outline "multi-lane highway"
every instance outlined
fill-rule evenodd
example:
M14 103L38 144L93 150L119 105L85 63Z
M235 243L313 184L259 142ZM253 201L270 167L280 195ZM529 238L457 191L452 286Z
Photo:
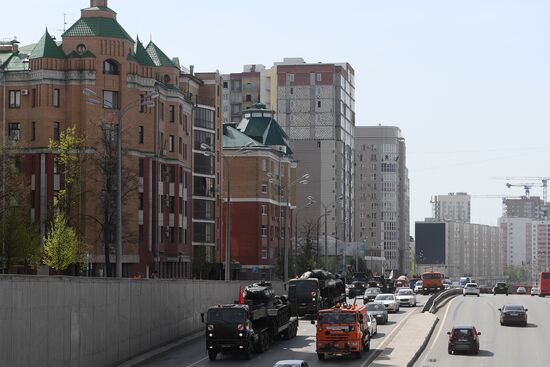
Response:
M451 301L448 306L439 311L438 316L440 320L426 349L416 363L415 367L488 366L510 367L525 366L532 366L541 367L550 366L550 350L548 342L550 338L550 298L542 298L523 295L488 295L482 294L480 298L458 296ZM448 337L446 333L451 330L452 326L459 324L472 324L481 332L480 339L480 351L478 355L462 354L449 355L447 351ZM528 310L528 327L500 326L498 309L507 303L516 303L523 304Z
M247 361L234 356L226 356L218 355L218 359L214 364L217 366L235 366L244 367L261 366L270 367L278 361L285 359L303 359L311 366L338 366L344 364L350 367L367 366L374 358L377 349L383 349L398 329L398 326L414 312L419 312L427 297L418 296L418 304L416 308L401 308L399 313L390 315L388 325L378 325L378 334L371 340L371 351L364 354L362 360L356 360L349 358L331 358L322 362L318 361L315 351L315 326L310 324L309 320L300 320L298 336L288 341L278 341L266 352L262 354L254 354L251 360ZM205 339L201 338L143 365L150 367L169 367L173 366L184 367L191 367L212 366L213 363L208 360L205 347ZM357 302L362 303L362 299Z

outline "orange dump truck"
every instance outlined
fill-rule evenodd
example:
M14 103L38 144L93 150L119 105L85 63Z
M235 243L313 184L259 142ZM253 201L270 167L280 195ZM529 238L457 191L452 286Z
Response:
M445 276L439 272L425 272L422 276L422 293L425 295L438 292L444 289L443 281Z
M371 336L369 332L367 309L365 305L347 305L341 306L337 304L334 308L320 310L318 314L316 337L316 350L319 360L324 360L327 355L348 355L352 354L357 359L361 358L362 352L366 352L370 350L370 342Z

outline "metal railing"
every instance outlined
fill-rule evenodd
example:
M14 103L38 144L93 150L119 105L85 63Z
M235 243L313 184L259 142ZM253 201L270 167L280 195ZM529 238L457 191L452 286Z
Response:
M452 289L446 290L433 294L426 303L423 308L422 312L436 313L441 306L443 302L449 298L457 296L462 294L462 288L458 288L456 289Z

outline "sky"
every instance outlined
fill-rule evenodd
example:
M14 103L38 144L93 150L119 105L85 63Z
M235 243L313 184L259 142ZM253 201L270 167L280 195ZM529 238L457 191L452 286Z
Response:
M342 0L338 2L323 0L234 1L220 0L186 1L168 0L109 0L109 6L117 12L119 21L131 36L147 41L151 38L171 57L179 57L183 65L195 65L195 71L241 72L244 64L263 64L269 67L286 57L302 57L308 62L349 62L356 70L356 125L392 125L400 127L407 144L407 162L410 177L411 229L414 234L414 222L431 216L430 196L452 192L466 192L476 195L523 195L522 187L508 189L501 177L550 176L550 20L550 0ZM24 2L10 2L7 7L10 15L2 17L0 39L16 37L23 45L38 42L46 27L59 38L63 29L64 12L69 26L79 18L79 9L89 6L89 0L28 0ZM502 201L497 198L472 198L472 223L495 225L502 211ZM542 196L542 189L535 186L530 194Z

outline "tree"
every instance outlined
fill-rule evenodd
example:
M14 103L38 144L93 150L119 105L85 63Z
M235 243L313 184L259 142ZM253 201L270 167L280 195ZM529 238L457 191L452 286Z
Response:
M63 188L59 190L58 197L58 208L64 212L69 223L74 226L79 223L71 218L75 213L77 205L80 205L81 194L80 190L81 186L81 173L82 159L84 147L84 139L76 131L76 127L71 127L61 132L59 141L49 140L49 149L57 153L56 160L60 167L61 174L63 178Z
M529 273L528 269L526 265L509 265L504 273L509 277L509 281L513 282L517 282L528 281L529 279Z
M30 214L30 193L28 189L30 182L20 171L20 157L15 149L4 148L0 152L2 157L1 162L2 190L0 190L0 214L1 218L0 229L0 256L1 260L0 269L10 272L14 266L24 266L27 272L29 266L34 267L39 259L40 251L39 229L31 222Z
M296 264L297 264L297 275L301 274L308 270L317 267L316 260L316 251L314 247L315 242L317 237L317 227L315 221L309 221L302 225L300 240L298 244Z
M86 218L100 228L97 232L97 237L90 240L101 242L105 260L105 275L109 277L114 276L111 267L111 248L116 239L116 220L117 160L116 140L119 127L115 124L101 122L97 125L100 132L95 151L91 156L88 167L89 177L93 191L88 194L88 202L92 204ZM138 191L139 181L135 170L129 169L130 164L122 164L122 181L123 185L122 198L123 208L129 197ZM123 241L129 242L135 240L136 231L129 230L129 223L123 223L124 231ZM123 153L124 158L129 160L128 155Z
M64 213L60 211L56 215L48 233L44 246L44 263L54 270L59 271L65 270L68 266L81 260L79 248L80 241L74 228L70 227Z

